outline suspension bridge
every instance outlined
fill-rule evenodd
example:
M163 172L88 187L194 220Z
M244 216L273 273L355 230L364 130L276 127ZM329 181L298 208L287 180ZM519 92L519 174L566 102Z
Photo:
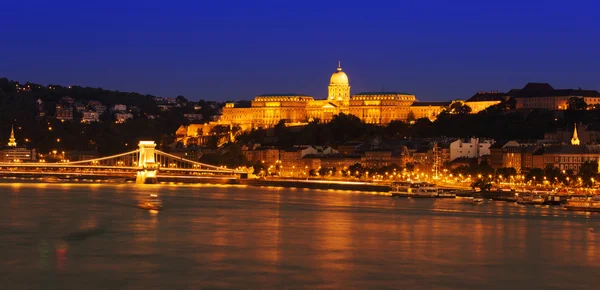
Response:
M136 183L156 183L159 176L172 177L192 177L215 178L231 177L236 178L247 178L247 171L232 169L198 162L187 159L155 149L156 145L154 141L140 141L136 150L115 155L92 159L70 162L45 163L41 162L30 162L0 163L0 171L14 175L38 173L61 174L68 175L107 176L131 178L135 177Z

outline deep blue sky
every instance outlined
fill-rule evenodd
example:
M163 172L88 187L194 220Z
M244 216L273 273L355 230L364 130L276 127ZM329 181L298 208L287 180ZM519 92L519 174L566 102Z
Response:
M600 89L600 6L599 1L517 1L513 0L495 1L240 1L21 1L1 1L0 22L3 31L0 43L0 76L15 80L68 85L74 84L166 96L183 95L190 99L249 99L258 94L300 92L319 98L326 97L329 78L339 59L350 78L352 92L392 90L415 93L420 101L466 98L480 90L507 90L524 86L528 82L548 82L556 88Z

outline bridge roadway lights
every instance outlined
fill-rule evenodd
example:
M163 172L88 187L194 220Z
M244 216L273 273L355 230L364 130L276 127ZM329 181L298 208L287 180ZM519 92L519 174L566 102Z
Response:
M139 184L153 184L157 183L157 173L159 168L155 161L155 156L154 152L156 145L154 141L140 141L138 145L139 147L138 172L137 170L136 183Z

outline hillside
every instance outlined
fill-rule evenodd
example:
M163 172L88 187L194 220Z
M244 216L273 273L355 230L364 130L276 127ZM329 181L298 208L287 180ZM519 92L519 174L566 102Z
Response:
M23 84L0 77L0 143L5 146L13 124L18 144L37 149L41 152L47 152L51 150L91 150L106 154L125 151L134 148L139 140L144 139L154 140L163 147L173 142L175 131L180 125L190 123L183 114L191 114L204 117L193 121L198 122L207 121L218 112L222 104L204 101L190 102L182 95L175 98L163 98L131 92L121 92L95 88L75 86L43 85L32 83ZM98 113L98 119L85 123L83 116L85 112ZM115 118L115 113L119 113L127 119L119 124ZM122 111L115 112L114 108L127 108Z

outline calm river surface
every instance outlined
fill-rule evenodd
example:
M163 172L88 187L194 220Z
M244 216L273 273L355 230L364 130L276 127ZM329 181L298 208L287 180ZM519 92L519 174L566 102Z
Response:
M221 186L154 186L78 184L3 184L0 189L0 289L600 289L600 215L567 212L557 207L534 207L499 202L471 205L463 199L393 199L386 196L353 192ZM133 207L150 193L157 193L163 200L165 209L157 214Z

